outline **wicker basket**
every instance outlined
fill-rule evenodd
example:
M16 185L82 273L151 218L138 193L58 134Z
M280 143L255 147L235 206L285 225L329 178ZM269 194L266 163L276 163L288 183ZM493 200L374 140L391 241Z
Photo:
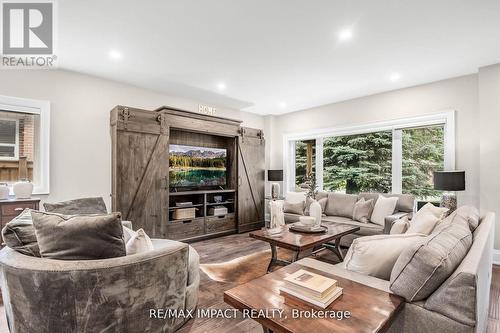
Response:
M173 219L192 219L196 217L196 208L192 207L194 208L184 208L176 209L173 214Z

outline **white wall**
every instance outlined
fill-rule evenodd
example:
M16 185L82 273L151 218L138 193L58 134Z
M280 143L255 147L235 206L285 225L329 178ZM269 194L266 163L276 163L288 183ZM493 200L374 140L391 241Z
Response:
M500 168L500 64L481 68L479 72L479 87L480 129L480 207L482 212L492 211L497 214L497 219L495 241L495 248L500 250L500 229L498 220L500 211L500 178L499 174ZM500 260L500 251L498 256L497 260Z
M110 209L109 197L111 190L111 142L109 128L109 111L118 104L152 110L163 105L194 111L198 110L198 102L174 97L124 84L72 72L56 70L31 70L27 71L13 70L0 71L0 95L24 98L48 100L51 102L50 175L50 196L41 196L44 201L56 201L87 196L103 196ZM244 126L264 128L264 117L236 110L218 108L217 115L242 120Z
M471 204L479 207L479 133L477 75L466 76L428 84L355 99L296 112L274 117L274 124L272 128L272 135L271 168L282 168L282 138L284 133L295 133L315 129L349 126L394 119L437 113L451 109L456 110L456 169L466 170L466 191L458 193L459 204Z

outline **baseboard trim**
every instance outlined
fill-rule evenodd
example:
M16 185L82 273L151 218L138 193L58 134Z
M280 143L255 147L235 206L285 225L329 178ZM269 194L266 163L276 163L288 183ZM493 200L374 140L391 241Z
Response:
M500 250L498 250L494 249L493 252L493 264L498 265L500 265Z

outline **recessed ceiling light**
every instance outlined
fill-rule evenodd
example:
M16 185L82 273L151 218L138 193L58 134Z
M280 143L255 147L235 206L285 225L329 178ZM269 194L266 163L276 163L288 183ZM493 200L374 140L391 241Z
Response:
M338 34L338 37L339 41L346 41L351 39L353 35L352 30L349 28L344 28L346 29L342 29Z
M280 108L286 108L287 106L288 105L284 102L280 102L279 105Z
M393 83L394 82L398 81L401 77L402 76L398 73L393 73L390 75L390 79Z
M122 58L122 55L119 51L115 50L110 50L108 54L110 58L114 60L118 60Z
M226 84L223 82L221 82L217 84L217 89L221 91L224 91L226 88Z

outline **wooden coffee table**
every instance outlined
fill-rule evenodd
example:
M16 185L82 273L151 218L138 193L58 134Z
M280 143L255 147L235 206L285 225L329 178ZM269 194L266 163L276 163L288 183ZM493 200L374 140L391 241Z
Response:
M264 327L264 331L295 333L352 332L383 332L389 327L395 316L403 306L404 302L401 297L346 279L304 266L297 263L293 264L224 292L224 302L245 313L255 313L254 311L275 309L283 311L281 315L275 311L264 316L250 316ZM340 320L328 318L306 318L308 313L312 313L311 306L303 302L298 301L292 306L284 303L284 299L279 292L279 287L283 285L285 277L299 270L303 269L336 279L343 290L343 294L329 306L325 310L330 312L349 311L351 317ZM304 311L301 317L293 318L298 311Z
M282 232L278 234L271 234L264 230L259 230L248 233L250 237L264 241L270 244L272 255L267 271L270 272L274 265L280 265L285 266L295 261L299 258L300 254L308 250L312 251L315 247L324 246L336 254L341 261L343 261L343 255L340 246L340 241L343 236L360 230L360 227L345 224L333 223L328 224L321 224L329 229L322 233L306 233L289 230L288 225L285 225ZM295 252L292 258L291 262L277 258L277 251L276 247L286 248Z

